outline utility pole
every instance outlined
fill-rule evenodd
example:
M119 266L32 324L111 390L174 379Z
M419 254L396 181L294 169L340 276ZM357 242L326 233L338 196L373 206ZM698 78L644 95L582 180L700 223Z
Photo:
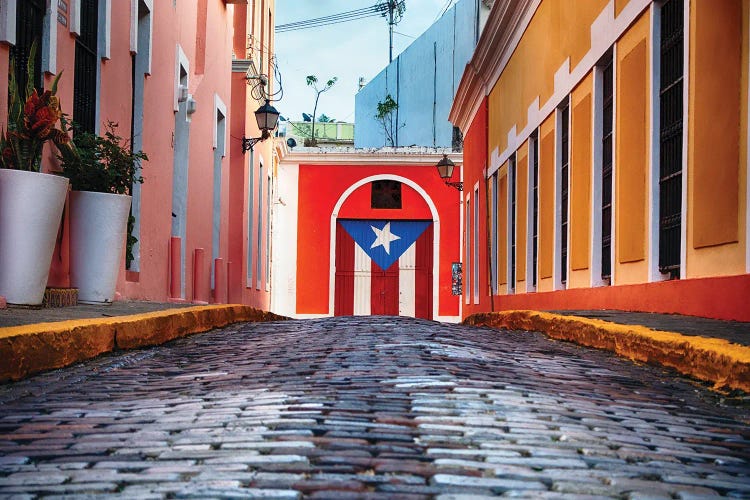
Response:
M394 26L400 22L406 9L405 4L405 0L380 0L377 6L378 10L381 11L383 17L388 17L389 35L389 64L393 59L393 36Z

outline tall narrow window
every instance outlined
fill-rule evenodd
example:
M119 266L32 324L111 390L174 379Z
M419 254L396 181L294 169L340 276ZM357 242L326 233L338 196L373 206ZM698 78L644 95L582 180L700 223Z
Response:
M247 208L248 212L247 221L247 246L246 287L250 289L253 285L253 274L254 270L253 261L253 240L255 217L254 203L255 187L254 151L250 150L248 157L248 191Z
M516 155L514 154L509 158L508 177L508 190L510 210L509 211L509 248L509 278L508 291L511 292L515 290L516 276Z
M262 266L263 262L262 257L262 249L264 212L263 208L264 190L264 176L265 174L262 161L259 165L258 180L258 187L257 192L258 198L257 211L257 237L256 260L256 287L259 291L261 289L263 276L262 273Z
M613 60L611 53L602 68L603 82L602 88L603 92L602 109L602 139L601 212L601 277L605 282L610 279L612 264L611 255L612 233L612 195L613 151Z
M15 75L19 89L24 89L28 79L27 70L29 51L33 42L36 41L36 55L34 63L34 88L42 89L43 77L42 79L41 62L43 27L45 12L45 0L23 0L16 3L16 45L11 47L11 57L15 65Z
M465 280L465 300L466 304L470 304L471 290L470 284L472 279L471 266L471 254L472 250L471 243L471 205L467 195L466 204L464 214L465 214L464 229L464 243L466 264L464 268Z
M533 206L532 210L533 214L532 225L532 286L537 287L538 261L538 243L539 191L538 187L539 181L538 142L538 136L535 131L531 136L530 145L530 158L532 165L532 192Z
M683 101L683 33L684 29L683 10L683 0L669 0L661 6L660 87L660 167L659 268L661 272L668 273L673 277L679 277L681 250L682 173Z
M151 12L143 0L138 1L137 19L133 20L136 36L133 41L134 45L131 49L131 82L132 96L131 143L131 148L135 151L140 151L144 149L144 102L146 75L150 74L151 54ZM131 187L132 200L131 207L131 215L128 226L128 244L127 249L131 251L126 255L126 266L128 270L138 272L140 268L140 244L141 206L141 184L135 182Z
M97 78L97 66L98 56L97 52L98 28L98 0L80 0L80 34L76 40L75 49L75 62L73 108L73 120L84 130L90 132L96 132L96 122Z
M498 260L497 258L498 244L498 175L496 171L492 176L491 181L492 198L491 211L492 230L491 231L491 260L492 270L491 274L492 280L492 291L493 295L497 295L498 285Z
M561 115L560 122L561 157L560 178L560 208L561 212L560 221L560 274L562 283L566 285L567 279L568 255L568 226L569 170L569 104L567 101L560 110Z
M473 222L473 281L474 303L479 304L479 291L480 293L479 284L479 192L477 187L474 191Z

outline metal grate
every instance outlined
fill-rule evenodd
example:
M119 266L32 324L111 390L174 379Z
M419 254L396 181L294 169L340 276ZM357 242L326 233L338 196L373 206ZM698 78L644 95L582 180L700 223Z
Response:
M538 227L539 207L538 184L539 179L538 158L538 137L535 131L531 138L531 143L530 154L532 163L533 177L532 181L533 199L533 215L532 238L532 286L536 287L537 283L538 255Z
M560 249L561 281L564 285L567 281L568 243L568 206L569 188L568 184L569 172L569 106L567 102L560 110L561 114L561 169L560 173L561 177L560 193L561 205L561 218L560 229L561 233L560 244Z
M683 113L683 74L684 70L683 41L684 35L683 0L669 0L663 4L661 9L660 86L660 185L659 262L660 272L670 273L672 277L679 277L681 246L682 181Z
M602 138L602 162L601 191L602 195L601 204L601 276L604 281L610 279L612 264L611 255L612 233L612 194L613 150L613 91L614 91L612 54L610 53L602 69L603 79L603 92L602 115L603 119Z
M95 122L97 91L96 85L97 75L98 0L81 0L80 25L80 36L76 39L75 58L74 91L73 108L73 120L79 125L81 129L90 132L95 132L96 126Z
M510 243L510 272L509 289L515 289L516 277L516 157L515 154L510 157L508 174L509 178L510 215L510 235L509 239Z
M36 55L34 63L34 87L43 90L43 77L41 67L41 62L43 26L45 11L45 5L43 0L25 0L17 3L16 8L16 44L10 48L10 55L15 65L18 88L23 96L28 77L27 70L29 53L32 43L36 40Z

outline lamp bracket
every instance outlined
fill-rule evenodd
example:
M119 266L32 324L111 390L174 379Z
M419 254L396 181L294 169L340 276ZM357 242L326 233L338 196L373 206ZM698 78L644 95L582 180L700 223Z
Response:
M455 182L445 181L445 185L453 187L460 191L463 191L463 182Z
M247 151L253 151L254 146L258 143L263 141L267 139L270 135L267 130L263 130L261 137L251 138L247 138L243 136L242 141L242 147L243 155Z

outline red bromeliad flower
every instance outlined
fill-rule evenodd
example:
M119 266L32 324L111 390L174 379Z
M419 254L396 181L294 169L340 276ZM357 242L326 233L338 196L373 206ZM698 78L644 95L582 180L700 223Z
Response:
M44 92L40 98L35 89L24 106L24 124L29 138L36 138L40 140L46 140L52 138L52 133L56 124L62 115L59 103L59 99L48 91Z
M43 146L48 141L67 151L70 141L64 121L59 99L56 95L58 81L62 72L58 73L52 83L51 88L41 93L35 89L25 95L17 85L14 61L11 59L9 86L8 84L9 103L7 129L0 133L0 168L8 168L40 172ZM37 43L33 43L29 53L29 61L34 61ZM33 64L28 64L27 71L29 80L33 82Z

